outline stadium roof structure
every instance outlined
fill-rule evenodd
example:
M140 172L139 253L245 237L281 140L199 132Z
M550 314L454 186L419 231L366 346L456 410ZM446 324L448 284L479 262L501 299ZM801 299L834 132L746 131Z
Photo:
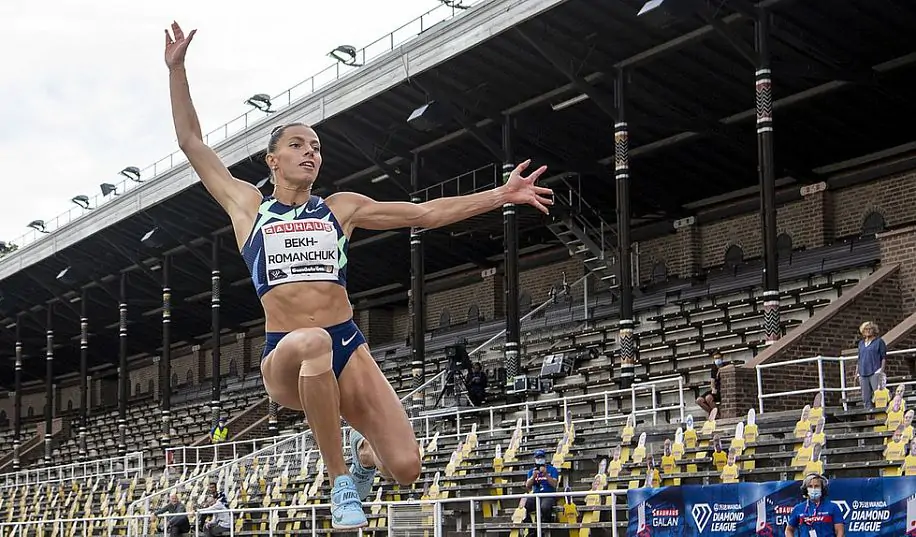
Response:
M831 164L913 141L903 118L916 114L910 91L916 81L916 49L909 30L916 26L916 5L904 0L829 2L807 0L699 1L694 15L654 24L637 16L644 2L636 0L494 0L478 2L454 17L422 30L418 35L359 67L334 65L332 80L319 87L316 77L271 100L288 105L269 114L256 109L207 137L236 176L256 184L268 176L262 148L275 125L299 121L314 125L323 143L322 193L351 189L385 201L411 198L410 165L417 158L422 200L495 184L504 154L501 141L504 118L512 117L515 162L530 157L551 167L549 183L561 187L570 178L609 223L615 221L614 170L615 82L626 80L634 238L671 231L673 220L693 214L699 204L741 199L747 208L759 203L755 128L754 19L763 7L770 18L777 165L782 186L822 181ZM229 229L229 222L179 154L157 162L154 174L113 199L0 259L0 356L13 355L17 314L26 346L23 381L42 378L45 310L53 302L56 372L72 371L78 361L80 287L89 288L87 306L92 336L90 365L115 367L117 352L119 274L128 273L130 355L157 355L161 342L158 315L162 295L157 270L163 251L173 258L173 342L204 342L209 332L210 255L213 237L221 237L222 322L225 332L254 324L262 314ZM408 234L404 231L358 233L352 238L349 275L352 300L406 300L410 272ZM426 233L426 272L429 279L461 268L497 266L502 252L502 217L495 212L449 228ZM558 244L535 211L521 211L522 248L532 251ZM409 114L432 101L437 112L422 131L407 124ZM139 239L156 227L158 248L145 248ZM2 360L0 379L11 379L12 361ZM55 277L68 266L67 279Z

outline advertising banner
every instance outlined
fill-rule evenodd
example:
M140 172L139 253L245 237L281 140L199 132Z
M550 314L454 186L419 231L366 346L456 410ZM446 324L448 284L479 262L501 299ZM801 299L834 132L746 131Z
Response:
M801 494L801 481L774 482L684 486L634 489L627 492L629 519L627 535L631 537L700 537L755 536L783 537L786 524L795 506L805 501ZM836 479L829 482L827 500L836 504L842 514L847 536L891 537L916 536L916 477L892 477L886 478Z

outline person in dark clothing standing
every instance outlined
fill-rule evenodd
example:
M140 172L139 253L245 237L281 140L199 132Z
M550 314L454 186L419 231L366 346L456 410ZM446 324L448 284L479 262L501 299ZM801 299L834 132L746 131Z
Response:
M713 360L713 365L710 371L710 388L698 397L696 401L699 406L709 415L712 411L721 402L721 382L719 376L719 370L723 364L723 359L721 353L716 353L712 356Z
M485 400L486 396L486 388L488 380L485 372L483 372L480 362L475 362L472 367L472 370L467 380L468 398L475 407L481 406Z
M189 520L186 514L179 514L174 516L170 516L166 518L167 537L177 537L190 532L191 528ZM183 513L187 512L185 505L179 499L177 493L172 493L169 497L169 502L162 507L154 511L151 517L153 521L160 515L168 513L170 514Z
M860 325L859 331L862 337L858 344L858 356L856 368L856 375L859 379L863 401L866 410L874 410L873 397L874 392L880 388L880 376L884 371L886 363L886 356L887 350L885 342L878 335L878 326L869 320Z

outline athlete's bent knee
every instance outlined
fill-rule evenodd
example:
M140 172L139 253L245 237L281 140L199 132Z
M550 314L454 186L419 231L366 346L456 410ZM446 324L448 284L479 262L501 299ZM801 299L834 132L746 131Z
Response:
M414 452L411 449L408 453L400 453L391 461L386 461L386 469L392 479L404 486L414 484L418 479L421 472L421 463L419 451Z
M332 370L332 340L327 332L318 328L306 328L293 331L286 335L280 343L283 347L284 353L291 353L291 359L300 361L299 372L299 377L311 377L321 375Z

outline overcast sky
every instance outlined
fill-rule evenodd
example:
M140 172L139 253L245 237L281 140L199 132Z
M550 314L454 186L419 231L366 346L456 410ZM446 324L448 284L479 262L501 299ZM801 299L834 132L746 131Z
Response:
M176 19L186 32L198 29L187 58L191 91L205 132L211 131L249 109L242 101L256 93L276 95L334 63L326 54L340 44L365 46L440 4L437 0L327 0L254 2L202 0L163 0L136 2L120 0L49 0L45 2L0 1L0 18L4 23L5 41L0 59L3 71L0 87L0 241L12 241L29 230L25 225L35 219L50 220L74 206L69 200L77 194L98 195L100 182L120 183L119 170L131 165L144 168L177 149L168 102L167 73L163 58L164 28Z

